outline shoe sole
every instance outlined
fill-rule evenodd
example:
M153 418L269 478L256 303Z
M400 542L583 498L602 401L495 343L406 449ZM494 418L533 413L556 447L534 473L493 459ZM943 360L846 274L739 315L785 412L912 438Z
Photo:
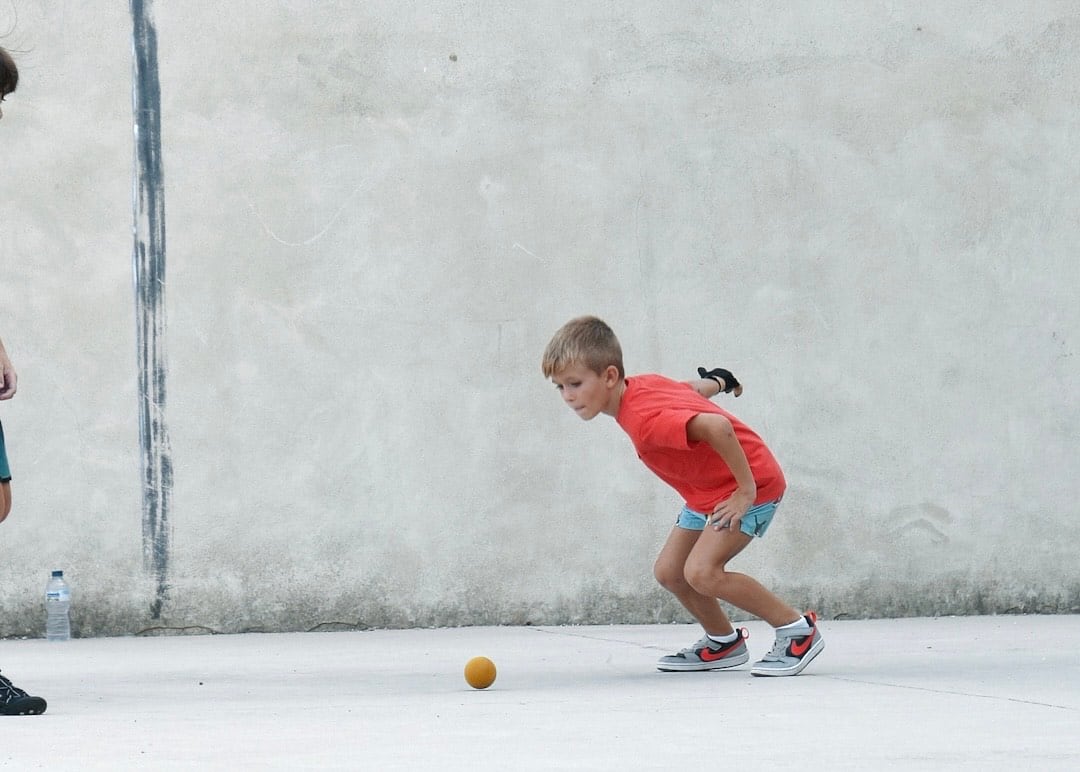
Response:
M704 662L681 664L657 663L657 669L662 672L697 672L729 669L740 666L749 661L749 653L745 652L739 655L712 662Z
M767 677L774 677L793 676L799 674L824 649L825 645L824 639L819 637L806 654L794 665L787 668L760 668L756 664L751 670L752 676Z
M47 703L43 698L35 697L20 698L12 702L0 705L0 715L16 716L23 715L39 715L45 712L47 707Z

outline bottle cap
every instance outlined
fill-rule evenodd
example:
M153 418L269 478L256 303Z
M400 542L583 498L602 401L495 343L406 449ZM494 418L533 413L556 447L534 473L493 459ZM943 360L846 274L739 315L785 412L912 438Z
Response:
M63 577L63 571L61 570L53 570L52 572L52 576L55 577Z

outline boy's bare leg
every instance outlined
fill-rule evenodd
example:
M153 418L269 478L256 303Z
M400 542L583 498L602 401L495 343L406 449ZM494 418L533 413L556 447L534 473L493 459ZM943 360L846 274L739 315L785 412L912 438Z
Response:
M11 495L10 482L0 483L0 524L4 521L10 512L11 506Z
M734 627L719 603L716 595L705 595L699 592L687 581L686 574L687 560L699 539L701 532L674 527L656 560L654 567L654 575L659 583L676 597L680 602L698 621L707 633L718 636L728 635L734 632Z
M785 603L754 579L744 574L725 570L727 562L744 549L753 538L739 531L725 528L719 531L708 525L693 546L685 560L685 571L686 581L699 597L716 597L765 621L775 628L799 620L801 613Z

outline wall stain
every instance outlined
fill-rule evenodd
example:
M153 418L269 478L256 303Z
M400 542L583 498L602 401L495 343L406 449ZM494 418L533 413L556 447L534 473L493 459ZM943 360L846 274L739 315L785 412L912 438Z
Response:
M140 445L142 472L142 531L144 564L155 580L155 596L150 609L152 619L160 619L167 595L170 536L169 516L173 479L171 452L165 415L167 366L165 351L165 232L164 179L161 143L161 104L156 31L152 18L152 0L131 0L130 7L133 25L133 99L135 144L133 208L134 225L133 272L137 334Z
M948 510L929 502L924 502L918 505L907 505L894 508L889 512L889 520L900 524L891 530L890 535L894 537L913 532L921 534L931 542L940 545L949 543L950 537L941 529L952 522L952 516Z

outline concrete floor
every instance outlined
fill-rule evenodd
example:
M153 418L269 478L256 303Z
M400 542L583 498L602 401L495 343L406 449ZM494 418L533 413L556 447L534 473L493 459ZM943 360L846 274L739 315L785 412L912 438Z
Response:
M687 625L491 628L74 640L66 643L0 640L0 667L16 684L49 700L45 716L0 718L0 767L15 770L740 770L1080 770L1080 660L1070 648L1080 637L1080 616L1005 616L871 621L823 621L827 649L802 675L792 678L753 678L747 668L715 673L659 673L655 658L694 642L700 630ZM470 689L463 680L463 664L477 654L495 660L499 678L486 692ZM771 631L762 623L749 623L752 660L771 647Z

